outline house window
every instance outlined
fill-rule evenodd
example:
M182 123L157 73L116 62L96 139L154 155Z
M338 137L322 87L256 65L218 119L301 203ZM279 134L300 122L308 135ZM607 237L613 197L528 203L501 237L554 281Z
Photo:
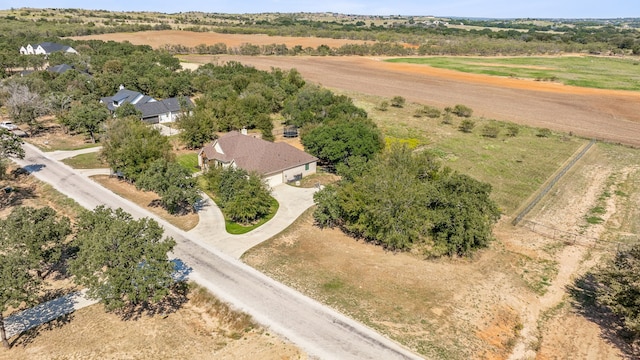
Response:
M308 171L309 169L309 164L305 164L305 171Z

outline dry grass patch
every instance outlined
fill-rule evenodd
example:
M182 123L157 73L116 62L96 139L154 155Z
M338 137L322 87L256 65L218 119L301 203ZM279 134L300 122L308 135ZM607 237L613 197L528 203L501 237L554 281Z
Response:
M92 176L92 179L111 191L120 196L131 201L162 218L177 227L185 231L193 229L198 223L199 217L197 213L190 213L186 215L171 215L166 210L159 206L154 206L155 201L161 199L158 195L152 192L138 190L133 184L105 175Z
M82 135L65 133L61 126L58 124L53 116L48 116L40 120L43 127L38 133L33 136L25 138L25 141L30 143L36 146L43 151L68 150L76 150L90 147L99 146L99 144L91 142L86 136Z
M65 320L42 326L33 330L19 338L13 348L7 351L0 351L0 359L53 359L57 358L94 359L151 359L274 359L303 359L307 357L291 344L267 333L263 329L253 326L244 328L244 322L237 320L246 318L246 315L228 309L222 313L218 310L212 310L213 303L218 308L228 308L200 287L194 287L189 301L179 310L164 317L158 316L143 316L134 321L124 321L117 315L105 312L102 305L98 304L80 310L72 314Z
M279 236L256 247L243 256L244 261L271 276L373 328L429 358L444 359L465 359L482 357L486 353L506 355L509 350L509 339L515 336L516 316L504 316L504 309L512 308L515 300L507 294L516 288L518 292L527 293L526 286L513 272L514 255L498 247L479 253L475 259L446 259L427 261L417 255L405 253L389 253L377 246L361 242L348 237L338 230L314 227L311 209ZM496 324L500 324L502 341L494 342L481 338L477 334L495 331Z

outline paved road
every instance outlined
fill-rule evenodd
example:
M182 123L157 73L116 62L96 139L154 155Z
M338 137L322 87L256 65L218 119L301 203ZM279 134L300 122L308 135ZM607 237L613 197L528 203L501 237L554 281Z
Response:
M208 289L218 297L253 316L255 320L298 345L312 357L324 359L419 359L420 357L361 324L277 282L234 258L219 251L213 245L211 239L201 239L197 233L189 234L156 217L151 213L112 193L65 165L53 160L30 144L25 144L25 159L15 161L38 178L51 184L62 193L74 199L83 207L91 209L102 204L115 208L120 207L137 218L144 217L154 218L164 227L166 235L174 238L177 243L173 255L192 268L191 278Z

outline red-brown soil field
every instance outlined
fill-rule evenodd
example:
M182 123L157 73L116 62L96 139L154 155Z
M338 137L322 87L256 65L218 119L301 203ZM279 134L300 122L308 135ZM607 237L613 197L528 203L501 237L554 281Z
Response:
M128 41L135 45L149 45L155 48L161 48L167 44L178 44L189 47L194 47L201 44L208 45L213 45L219 43L223 43L230 47L237 47L249 43L255 45L285 44L289 48L299 45L306 47L316 48L321 45L326 45L330 47L339 47L346 44L362 44L366 41L324 38L310 37L295 37L273 36L262 34L226 34L207 32L197 32L174 30L163 30L161 31L149 31L130 33L119 33L72 37L72 39L81 40L87 40L91 39L107 41Z

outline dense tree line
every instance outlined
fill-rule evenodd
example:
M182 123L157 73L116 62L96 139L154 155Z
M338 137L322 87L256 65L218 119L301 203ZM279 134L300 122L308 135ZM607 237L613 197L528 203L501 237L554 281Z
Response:
M214 136L214 132L221 131L239 130L243 128L261 130L263 138L267 140L273 140L271 115L280 112L286 100L298 92L305 82L296 70L283 71L279 69L274 69L269 72L260 70L234 62L229 62L222 65L207 64L194 71L192 83L195 90L203 94L196 101L196 107L192 114L188 114L179 121L179 125L184 131L181 136L188 146L194 148L199 147Z
M492 226L500 216L499 208L490 198L491 186L442 167L429 152L413 153L407 147L394 146L368 162L357 161L344 169L343 180L336 185L328 185L314 196L317 207L313 216L320 226L339 227L348 234L383 246L391 250L407 250L417 248L432 256L451 255L468 256L476 250L487 246L492 238Z

